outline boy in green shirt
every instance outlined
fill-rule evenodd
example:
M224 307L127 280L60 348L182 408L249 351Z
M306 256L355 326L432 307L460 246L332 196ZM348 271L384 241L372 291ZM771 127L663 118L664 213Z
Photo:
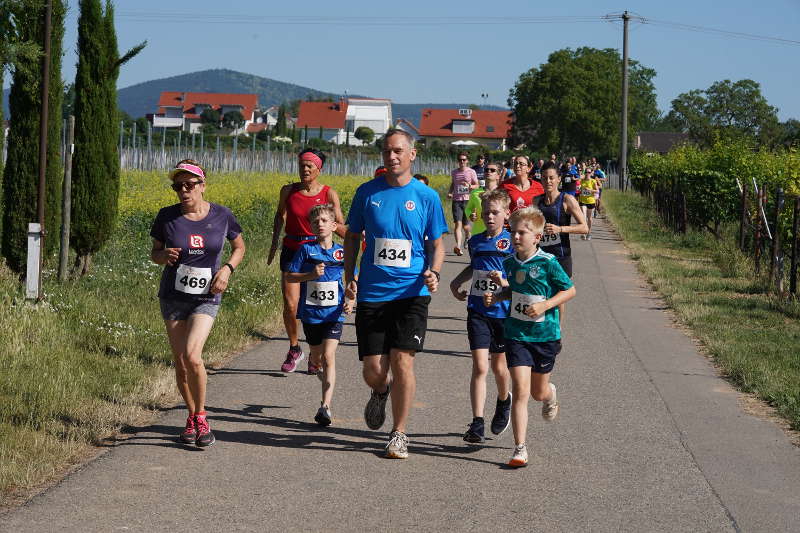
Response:
M542 417L550 422L556 418L558 411L556 388L549 380L556 357L561 350L558 306L575 297L575 287L554 256L537 248L544 230L545 220L540 210L532 206L514 211L510 220L512 237L515 254L504 261L505 279L499 271L493 271L489 276L497 283L505 286L501 293L485 292L484 301L486 307L505 299L511 299L509 315L505 322L506 356L512 379L512 424L515 442L514 453L508 465L514 467L526 466L528 457L525 441L527 424L527 407L529 395L542 403Z

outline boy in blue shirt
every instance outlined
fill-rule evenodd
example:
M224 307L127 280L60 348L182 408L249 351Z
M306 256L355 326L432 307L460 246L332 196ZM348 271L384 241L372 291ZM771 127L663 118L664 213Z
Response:
M342 278L344 263L344 254L342 246L333 242L332 235L337 226L334 208L329 204L314 206L308 214L312 229L317 236L317 241L303 244L298 250L288 268L287 281L301 284L301 289L297 314L302 323L307 342L310 346L310 363L322 369L316 374L322 382L322 399L321 404L314 421L323 426L331 425L332 417L330 408L336 379L335 362L335 352L341 337L344 315L352 310L352 302L345 300Z
M542 403L542 417L548 421L554 420L559 412L556 388L549 378L557 355L561 350L558 306L575 297L575 287L554 256L537 248L544 230L545 220L540 210L532 206L513 212L510 220L513 243L516 253L503 262L508 285L499 294L484 292L484 304L488 306L504 300L511 300L509 314L504 324L507 363L511 373L513 396L511 417L515 443L515 451L507 466L516 467L527 466L528 456L525 442L527 422L527 407L529 395ZM498 284L504 282L501 271L494 271L489 276Z
M491 432L498 436L508 428L511 405L510 376L506 361L503 322L509 311L509 302L500 302L485 307L483 300L484 292L488 290L499 293L503 286L489 278L489 274L494 271L503 272L503 261L513 254L510 233L503 228L509 216L510 197L504 189L495 189L481 194L482 216L487 230L470 238L467 244L471 260L470 265L454 278L450 285L451 293L461 301L467 300L468 313L467 330L473 360L470 393L473 419L463 438L468 443L484 443L484 406L486 398L486 381L490 359L498 391L498 397L495 412L491 424ZM461 289L461 285L471 279L469 293Z

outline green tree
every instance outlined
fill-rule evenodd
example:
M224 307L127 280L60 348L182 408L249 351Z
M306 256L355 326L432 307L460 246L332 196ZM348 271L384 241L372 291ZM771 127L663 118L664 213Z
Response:
M759 84L749 78L734 82L727 80L716 82L704 90L693 90L679 95L672 102L668 119L682 131L687 132L693 140L704 146L711 146L716 139L739 140L747 140L770 146L779 140L780 128L777 116L777 109L769 105L766 99L761 93Z
M364 144L368 144L372 143L375 137L374 131L370 128L365 126L360 126L355 130L354 135L359 140Z
M284 105L280 105L278 111L276 119L276 124L274 128L276 135L281 136L286 136L287 132L286 107Z
M240 128L244 125L245 121L244 117L240 111L236 110L225 113L222 119L223 126L234 130Z
M37 220L39 137L41 110L41 54L16 53L12 60L13 78L9 100L11 112L11 127L8 139L7 163L4 169L3 190L3 205L15 207L3 211L2 251L10 268L21 273L25 267L27 248L27 224ZM46 254L58 248L58 229L60 221L62 170L60 159L60 148L62 117L61 112L63 89L61 78L61 61L66 7L63 0L54 0L52 4L51 55L50 60L48 106L48 132L46 180L45 229L51 238L45 238ZM26 43L38 43L38 50L43 50L45 1L9 1L16 42L24 44L27 51L32 50Z
M209 124L214 126L214 128L218 128L221 120L220 114L218 110L208 107L200 114L201 124Z
M529 149L539 153L555 153L602 157L615 156L619 150L619 125L621 110L621 83L622 61L617 50L582 47L575 50L567 48L551 53L547 62L522 74L510 92L508 101L513 117L511 145L526 144ZM629 60L629 122L632 132L643 130L657 121L659 116L653 79L657 73L634 60Z
M103 246L110 236L116 221L120 173L117 143L119 132L116 86L120 66L139 53L147 43L139 44L120 58L114 25L114 11L110 0L106 0L105 11L100 0L81 0L78 27L78 62L75 85L76 100L75 151L73 159L72 228L71 245L77 253L75 270L82 275L88 272L91 266L91 256Z

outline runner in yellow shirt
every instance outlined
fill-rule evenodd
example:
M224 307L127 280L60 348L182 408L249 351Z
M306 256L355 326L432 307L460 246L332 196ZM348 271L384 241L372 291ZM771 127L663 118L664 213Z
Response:
M589 230L587 234L580 236L582 240L591 240L592 217L592 213L595 208L596 202L595 194L599 189L599 181L593 177L591 171L587 171L580 183L579 202L580 207L586 221Z

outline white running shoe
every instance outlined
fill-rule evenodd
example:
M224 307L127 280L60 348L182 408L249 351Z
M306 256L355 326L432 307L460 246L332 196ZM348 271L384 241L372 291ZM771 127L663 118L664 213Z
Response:
M393 431L390 436L390 440L385 449L385 455L387 458L402 459L408 458L408 438L406 434L398 431Z
M526 466L528 462L528 455L525 443L515 446L514 451L512 457L507 464L510 467L518 468Z
M549 421L553 421L557 416L559 409L559 405L557 397L557 391L555 386L553 383L549 383L552 392L552 396L550 400L545 400L542 405L542 416L544 420Z

